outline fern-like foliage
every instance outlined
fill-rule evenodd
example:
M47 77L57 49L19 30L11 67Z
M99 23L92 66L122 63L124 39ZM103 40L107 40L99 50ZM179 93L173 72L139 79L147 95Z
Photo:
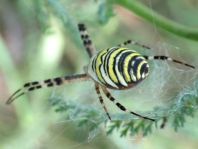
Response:
M65 101L61 98L50 98L50 102L53 107L55 107L55 111L58 113L63 113L66 115L65 120L69 120L73 122L76 126L83 127L87 127L90 132L101 128L101 125L104 125L106 130L107 134L111 134L115 131L119 131L122 138L128 135L132 136L137 134L141 134L144 136L151 134L154 129L162 128L166 126L166 123L170 123L176 132L179 128L183 127L188 117L193 117L198 107L198 80L193 87L186 89L179 93L177 97L175 98L173 103L165 108L161 107L157 107L152 111L151 111L146 114L155 118L157 122L152 122L147 120L143 120L131 115L125 114L116 114L112 116L112 122L108 121L105 114L103 114L97 109L92 106L86 106L82 105L72 102Z
M198 101L198 81L193 86L180 92L175 98L170 101L174 101L169 105L165 107L155 107L153 111L151 111L142 114L156 119L156 122L151 122L147 120L143 120L131 115L123 114L116 114L112 116L113 121L109 122L105 114L103 114L99 109L93 108L90 104L90 106L81 105L77 103L69 101L66 101L62 98L54 97L50 99L50 104L54 107L56 112L66 115L65 120L71 121L78 126L83 127L89 128L90 132L101 128L100 125L105 125L105 128L108 135L115 131L119 131L122 137L129 135L134 135L140 133L145 136L151 133L154 129L166 127L166 123L171 124L175 131L176 131L185 124L187 117L193 117L197 109ZM184 27L175 23L168 21L159 15L155 15L155 18L153 18L153 10L151 11L145 7L139 2L135 0L131 1L119 0L121 1L115 0L108 1L106 0L95 1L98 5L98 19L101 24L107 23L114 15L114 9L113 4L117 4L126 8L140 16L146 20L150 20L153 23L153 19L158 20L164 20L162 21L156 21L159 26L167 30L182 36L188 37L190 39L197 39L197 32L189 30ZM51 10L52 14L61 20L65 28L70 28L72 37L75 41L78 36L75 29L76 22L74 18L68 13L66 8L62 4L60 0L47 0L48 10ZM191 36L190 32L193 32L193 35ZM167 25L164 26L164 24L169 24ZM180 31L177 29L180 28Z

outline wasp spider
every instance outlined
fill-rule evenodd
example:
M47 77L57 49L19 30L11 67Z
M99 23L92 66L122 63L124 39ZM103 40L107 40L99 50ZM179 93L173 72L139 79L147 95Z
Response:
M121 110L141 118L153 121L155 121L155 119L144 116L129 110L115 99L108 90L107 88L112 89L118 90L122 90L131 88L139 83L143 80L148 77L149 73L149 67L148 60L165 60L170 61L184 65L192 68L196 68L195 67L186 63L176 60L166 56L148 56L140 54L134 50L126 48L126 45L131 44L143 47L143 48L150 49L149 47L134 41L128 40L122 44L118 45L118 46L102 50L97 53L95 48L89 36L84 24L78 24L78 28L85 48L88 54L91 59L84 73L70 76L52 78L41 81L36 81L25 83L22 88L19 89L10 96L6 103L9 104L19 97L25 94L25 93L40 89L46 87L60 86L61 85L80 81L91 80L95 83L95 89L98 96L99 100L107 115L110 120L112 120L104 104L103 99L101 92Z

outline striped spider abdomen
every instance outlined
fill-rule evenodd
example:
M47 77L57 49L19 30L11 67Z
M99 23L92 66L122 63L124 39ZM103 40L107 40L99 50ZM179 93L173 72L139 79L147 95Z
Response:
M94 56L93 57L90 62L88 69L88 73L94 80L100 84L109 88L116 89L126 89L131 87L137 84L146 78L149 74L149 66L147 60L140 54L134 50L128 49L129 48L117 47L113 47L108 49L102 50Z

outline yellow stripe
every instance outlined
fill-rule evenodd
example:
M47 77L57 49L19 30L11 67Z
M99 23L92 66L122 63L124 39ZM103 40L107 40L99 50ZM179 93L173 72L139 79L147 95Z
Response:
M116 50L112 53L111 54L109 58L109 68L108 66L109 77L114 81L112 82L118 83L117 77L116 76L113 70L113 63L117 54L122 51L127 50L127 48L120 48Z
M128 66L130 60L135 56L139 56L141 54L137 53L133 53L131 54L126 57L124 61L125 61L124 64L124 72L126 79L127 82L131 82L130 74L129 73L131 72L128 72L128 68L129 64Z
M139 80L141 77L140 70L142 66L142 65L147 63L147 61L143 59L143 61L138 65L137 72L137 79Z
M103 54L107 53L107 50L103 50L97 55L96 62L96 74L100 82L101 81L103 83L105 83L105 81L102 76L101 71L100 72L99 67L102 63L101 58Z

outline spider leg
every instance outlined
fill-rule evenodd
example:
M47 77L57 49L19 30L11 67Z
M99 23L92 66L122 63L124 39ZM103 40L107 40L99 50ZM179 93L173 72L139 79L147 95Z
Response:
M150 51L151 48L149 46L145 45L133 40L128 40L118 45L118 47L120 47L125 46L130 44L139 46L145 48L145 49L149 49Z
M180 64L184 65L188 67L190 67L194 69L195 69L195 66L185 63L175 59L169 58L171 57L163 56L145 56L144 55L145 59L150 60L166 60L174 62ZM140 43L133 40L128 40L124 42L123 43L118 45L120 47L125 46L129 44L136 45L142 47L146 49L150 49L148 50L152 49L150 47Z
M150 60L162 60L169 61L183 65L191 68L195 69L195 66L191 65L181 61L174 59L171 58L167 56L143 56L145 59Z
M77 81L84 81L89 79L90 78L86 75L88 74L79 74L75 75L61 77L58 77L50 79L48 79L41 81L37 81L29 82L24 84L23 87L22 87L13 93L6 102L6 104L9 104L13 102L14 100L23 95L26 93L36 90L46 87L49 88L49 87L58 86L69 83Z
M95 89L98 96L100 102L102 106L105 111L106 114L110 121L111 121L111 118L106 107L104 103L104 101L101 94L99 86L96 82L95 84Z
M143 116L139 114L129 110L126 108L113 97L108 90L104 87L102 87L102 89L107 98L111 101L121 110L125 112L127 112L141 118L148 120L154 121L156 120L148 117Z
M93 55L96 51L96 49L92 42L92 40L91 40L89 35L88 34L87 29L86 31L86 26L84 24L80 23L78 25L78 29L80 33L81 37L81 39L83 42L85 49L86 49L89 56L90 57L94 56Z

